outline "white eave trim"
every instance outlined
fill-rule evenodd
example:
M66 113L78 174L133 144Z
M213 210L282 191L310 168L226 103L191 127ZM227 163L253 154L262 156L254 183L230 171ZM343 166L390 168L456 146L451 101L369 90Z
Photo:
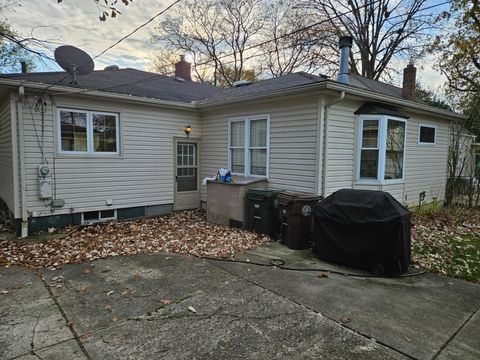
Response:
M286 96L300 94L305 91L322 90L331 90L339 92L343 91L348 94L354 95L365 98L367 100L375 100L381 102L395 105L420 111L434 114L440 116L449 120L456 119L462 120L467 119L467 116L444 110L408 100L381 94L371 91L354 87L348 85L344 85L332 80L322 81L290 88L267 92L268 93L250 95L206 103L199 101L198 106L199 110L225 106L250 100L255 101L272 99L275 96Z
M15 88L23 85L25 89L36 90L44 90L48 88L48 92L53 93L57 92L61 95L72 95L96 97L122 101L133 103L139 103L178 109L191 110L197 110L197 106L196 102L187 103L181 102L149 98L135 96L124 94L111 93L102 91L92 90L55 85L33 82L29 82L21 80L9 79L2 78L0 81L0 86L5 86Z
M463 120L468 118L467 116L455 113L450 111L444 110L430 106L404 99L400 99L392 96L384 95L371 91L364 89L356 88L351 86L347 86L331 81L326 81L326 88L329 89L339 91L344 91L349 94L356 95L362 97L396 105L399 106L415 109L424 112L434 113L435 114L452 120L453 118Z

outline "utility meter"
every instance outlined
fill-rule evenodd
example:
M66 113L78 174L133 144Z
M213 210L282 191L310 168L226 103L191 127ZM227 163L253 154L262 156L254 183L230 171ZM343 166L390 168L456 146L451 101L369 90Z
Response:
M50 169L48 165L47 164L43 164L39 166L39 176L42 177L50 176Z
M42 199L51 199L52 197L52 185L51 172L50 167L46 164L41 164L38 169L39 179L39 198Z

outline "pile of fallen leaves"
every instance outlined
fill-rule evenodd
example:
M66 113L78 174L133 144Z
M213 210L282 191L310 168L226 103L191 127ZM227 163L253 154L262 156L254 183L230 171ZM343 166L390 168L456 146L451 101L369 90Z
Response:
M412 230L412 259L414 263L430 271L437 272L448 276L466 279L472 281L480 281L480 209L465 209L459 208L443 210L433 214L415 214L413 218L414 226Z
M270 238L240 229L208 223L205 217L205 212L198 210L191 210L154 218L149 218L132 221L114 221L86 226L71 226L61 231L63 236L46 240L41 242L27 242L23 240L11 241L0 241L0 266L21 265L33 268L44 267L56 267L63 264L72 263L79 263L112 256L131 255L142 253L167 252L206 257L230 257L234 254L243 252L270 241Z

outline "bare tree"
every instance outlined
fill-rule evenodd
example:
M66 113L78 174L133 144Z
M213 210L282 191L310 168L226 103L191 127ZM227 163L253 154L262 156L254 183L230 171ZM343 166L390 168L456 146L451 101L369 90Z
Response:
M246 61L250 54L248 47L257 39L264 23L264 15L260 0L187 0L175 8L175 15L168 17L160 23L156 30L155 40L169 51L184 52L190 54L193 59L193 69L197 79L217 85L224 83L229 85L242 78L246 70Z
M377 80L389 74L393 70L392 61L397 60L406 60L416 56L424 50L425 43L432 39L432 32L436 27L440 26L440 22L445 16L444 12L436 11L428 0L305 0L304 4L317 10L321 16L327 17L335 35L346 34L352 36L354 47L350 60L351 71L366 77Z
M273 0L265 2L266 11L269 15L262 32L263 38L271 40L260 47L262 53L259 57L262 62L264 71L268 74L274 76L279 76L297 71L316 72L321 69L324 73L328 72L328 64L337 62L337 59L329 48L330 33L324 26L309 26L318 21L318 15L306 8L298 6L295 1L278 1Z
M148 70L167 76L173 76L175 73L175 64L179 61L180 57L180 53L174 51L170 51L164 48L159 48L155 53L155 54L152 58L152 62Z

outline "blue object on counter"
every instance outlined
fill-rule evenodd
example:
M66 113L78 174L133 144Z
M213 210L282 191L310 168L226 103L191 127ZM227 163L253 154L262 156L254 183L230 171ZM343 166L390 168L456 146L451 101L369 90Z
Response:
M217 175L218 181L228 183L232 182L232 177L231 173L228 169L220 168L217 173Z

